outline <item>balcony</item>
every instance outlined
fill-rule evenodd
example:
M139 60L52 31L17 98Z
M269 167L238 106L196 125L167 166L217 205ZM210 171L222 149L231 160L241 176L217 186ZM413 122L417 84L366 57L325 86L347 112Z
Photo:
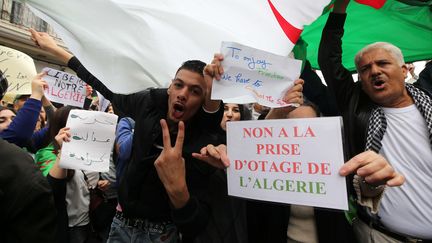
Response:
M63 42L57 36L52 27L32 13L24 4L10 0L0 0L0 44L23 52L31 56L36 62L41 61L57 65L61 64L52 56L48 53L41 50L34 45L30 38L29 28L32 28L38 31L46 32L53 36L60 46L64 46Z

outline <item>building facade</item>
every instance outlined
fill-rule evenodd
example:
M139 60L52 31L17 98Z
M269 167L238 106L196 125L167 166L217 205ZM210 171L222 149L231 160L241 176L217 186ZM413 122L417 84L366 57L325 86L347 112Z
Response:
M57 41L59 45L65 47L63 42L57 36L53 29L46 22L34 15L26 5L12 0L0 0L0 45L15 49L27 54L32 57L35 63L37 72L39 72L45 67L49 67L68 72L73 72L60 63L55 57L37 47L30 38L29 28L49 33Z

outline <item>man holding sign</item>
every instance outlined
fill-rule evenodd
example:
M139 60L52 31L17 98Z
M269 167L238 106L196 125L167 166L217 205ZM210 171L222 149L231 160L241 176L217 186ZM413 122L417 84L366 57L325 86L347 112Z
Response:
M339 108L343 115L345 132L349 155L353 157L339 170L341 175L354 174L354 186L357 196L359 219L353 220L353 227L359 242L430 242L432 238L432 210L429 196L432 192L430 184L432 177L431 151L432 137L432 98L427 92L404 82L407 73L407 69L400 49L390 43L378 42L368 45L357 53L355 62L360 81L355 83L350 73L341 63L343 27L347 16L345 12L349 1L335 1L334 11L330 14L323 32L319 52L319 63L329 88L334 91Z
M119 197L123 212L118 212L113 222L113 229L110 240L115 241L126 242L128 238L137 236L122 234L128 226L133 226L135 230L141 230L154 232L142 240L146 242L164 239L168 242L176 242L178 230L183 236L183 240L192 238L205 228L208 218L208 206L203 199L202 195L206 193L206 185L210 174L214 171L212 167L193 158L192 153L209 144L220 144L223 139L219 136L220 127L223 111L220 107L221 101L210 101L210 93L213 76L221 77L220 59L216 57L213 64L206 66L202 61L187 61L178 70L168 89L154 89L129 95L121 95L113 93L85 69L77 59L56 45L52 38L46 34L32 31L32 38L41 47L57 56L77 72L78 76L84 80L105 97L112 101L114 107L122 111L136 121L134 137L132 160L126 169L120 188ZM176 145L171 148L170 141L170 136L177 137ZM143 238L142 234L138 237Z

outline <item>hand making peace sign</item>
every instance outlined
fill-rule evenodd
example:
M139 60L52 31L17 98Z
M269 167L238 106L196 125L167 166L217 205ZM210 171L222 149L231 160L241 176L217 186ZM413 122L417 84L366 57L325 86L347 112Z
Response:
M154 163L159 177L167 192L174 207L179 208L185 205L189 199L189 194L186 183L185 172L185 161L182 156L185 128L184 124L181 120L178 124L178 131L175 145L172 148L169 130L166 120L161 119L160 122L162 128L163 138L163 149L161 153Z

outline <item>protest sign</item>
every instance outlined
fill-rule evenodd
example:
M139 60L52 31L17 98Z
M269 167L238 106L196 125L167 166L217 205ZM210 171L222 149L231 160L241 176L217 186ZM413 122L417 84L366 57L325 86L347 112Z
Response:
M98 103L99 104L98 109L100 111L105 111L107 109L111 102L104 97L103 95L98 92L97 91Z
M342 142L341 123L341 117L331 117L329 118L315 118L248 121L231 122L227 123L227 150L231 165L227 168L228 182L228 194L235 196L266 201L348 210L348 202L345 177L339 176L338 171L344 162Z
M281 107L289 105L283 101L283 97L288 89L293 86L293 81L300 76L301 65L301 61L286 57L277 55L235 43L231 42L222 42L221 52L224 57L222 64L224 71L220 81L214 81L212 89L212 99L220 99L224 100L236 98L239 103L250 103L257 102L262 105L270 107Z
M76 76L71 74L50 68L47 67L42 70L48 73L42 78L48 83L48 87L44 91L45 95L49 100L66 105L69 105L83 108L86 95L86 83L82 80Z
M34 76L37 74L34 62L32 58L26 54L16 50L4 46L0 46L0 69L8 81L8 85L7 94L12 100L18 94L31 94L31 82Z
M117 121L117 115L105 113L104 112L80 110L71 110L67 122L66 127L70 127L71 137L71 141L63 143L61 154L60 167L65 168L93 171L106 172L109 170L109 163L115 137L115 132Z

